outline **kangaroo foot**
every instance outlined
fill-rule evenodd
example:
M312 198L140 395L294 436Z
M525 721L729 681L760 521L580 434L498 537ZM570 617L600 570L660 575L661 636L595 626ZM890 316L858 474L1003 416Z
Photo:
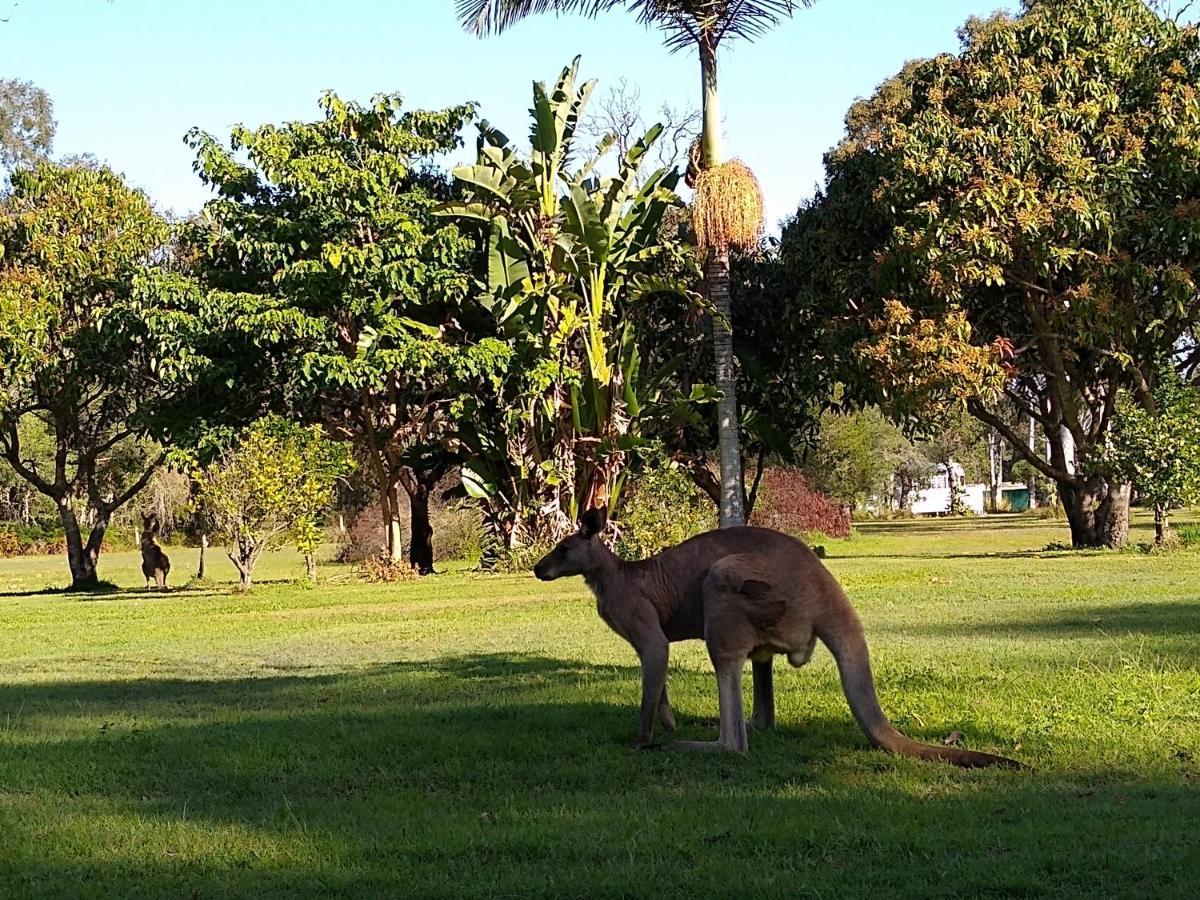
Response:
M740 748L717 740L715 741L677 741L666 745L664 749L668 751L720 752L747 753L749 748Z

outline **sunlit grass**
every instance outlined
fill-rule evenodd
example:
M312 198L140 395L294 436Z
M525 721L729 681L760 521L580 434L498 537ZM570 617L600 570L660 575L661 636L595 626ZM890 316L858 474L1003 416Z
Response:
M631 752L639 680L632 651L600 622L582 584L454 572L414 583L365 586L340 567L324 564L316 589L293 582L303 567L290 553L266 558L259 588L246 597L232 592L233 569L214 552L211 566L222 582L160 594L143 592L136 553L106 556L101 573L122 589L93 599L37 591L67 580L58 559L0 560L0 897L580 896L1195 897L1200 880L1200 554L1042 552L1067 536L1062 524L1015 519L865 524L850 541L828 543L828 565L846 585L867 624L883 706L903 730L930 741L959 730L969 746L1014 755L1035 767L1033 773L967 772L872 752L852 722L823 649L804 670L778 669L779 731L752 735L747 759ZM685 737L712 737L717 699L702 645L675 647L670 685ZM174 573L182 584L195 565L194 551L173 549Z

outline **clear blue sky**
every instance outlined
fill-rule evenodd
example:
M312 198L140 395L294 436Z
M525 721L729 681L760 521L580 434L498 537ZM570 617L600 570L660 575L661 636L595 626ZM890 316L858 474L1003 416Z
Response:
M30 79L51 93L58 121L57 155L90 153L120 170L164 209L182 213L197 209L208 195L191 170L192 155L181 139L192 125L226 138L231 125L315 118L318 93L332 87L345 97L365 100L376 91L400 91L410 107L436 107L475 99L486 117L514 137L525 133L531 81L551 78L576 52L583 55L583 75L611 84L621 75L640 86L646 106L698 104L699 76L694 54L667 54L655 33L640 28L631 16L617 12L598 20L531 18L501 37L479 41L461 32L450 0L74 0L1 0L0 76ZM723 50L721 84L727 153L743 158L759 175L767 198L770 225L789 214L822 177L821 155L840 138L845 110L908 60L958 48L955 29L968 17L1015 5L1004 0L821 0L755 44L733 43Z

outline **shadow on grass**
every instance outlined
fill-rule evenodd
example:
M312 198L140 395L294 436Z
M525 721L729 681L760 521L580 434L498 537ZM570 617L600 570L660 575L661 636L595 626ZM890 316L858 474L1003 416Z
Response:
M636 670L534 656L493 654L384 666L347 674L216 681L94 682L0 686L0 896L659 896L774 896L780 894L928 896L934 870L941 896L1110 895L1190 896L1200 888L1193 835L1200 797L1191 787L1121 775L973 772L894 758L869 750L849 717L815 718L752 737L750 757L634 753L626 746L633 729ZM711 737L711 731L681 718L683 737ZM613 691L630 694L629 704L610 702Z
M872 534L888 535L897 534L938 534L972 532L984 530L1055 529L1066 529L1068 523L1064 520L1047 520L1014 514L995 514L984 517L967 517L957 518L937 517L867 521L855 521L854 530L865 535Z
M1196 601L1113 604L1072 607L1066 610L1059 609L1041 617L1018 621L944 625L935 623L912 627L912 630L934 635L961 634L995 635L1006 633L1025 639L1034 638L1055 639L1127 634L1187 639L1179 643L1179 662L1193 666L1200 665L1200 595ZM1164 641L1156 641L1158 647Z
M189 583L160 590L155 588L135 587L123 587L110 583L102 583L99 587L74 589L67 587L49 587L16 591L0 591L0 599L13 599L46 596L61 596L67 599L83 602L129 600L133 599L162 598L182 596L190 598L203 597L225 597L238 594L236 582L208 582ZM301 584L301 579L267 579L253 583L255 588L284 585Z
M1000 560L1011 559L1070 560L1094 556L1113 555L1115 551L1101 550L1055 550L1035 549L1016 551L942 552L922 550L921 552L905 553L838 553L836 548L830 549L827 544L827 559L901 559L918 560L941 559L996 559Z

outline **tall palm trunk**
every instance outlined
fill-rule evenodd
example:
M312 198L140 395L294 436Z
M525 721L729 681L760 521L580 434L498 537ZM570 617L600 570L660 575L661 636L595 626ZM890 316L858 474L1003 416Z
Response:
M716 373L716 386L720 394L717 405L718 423L718 443L721 477L721 491L719 523L722 528L745 525L743 483L737 409L736 382L732 335L732 315L730 289L730 261L728 249L709 248L704 266L707 295L715 313L712 324L712 333ZM716 48L706 41L700 41L703 99L702 168L708 168L722 163Z

